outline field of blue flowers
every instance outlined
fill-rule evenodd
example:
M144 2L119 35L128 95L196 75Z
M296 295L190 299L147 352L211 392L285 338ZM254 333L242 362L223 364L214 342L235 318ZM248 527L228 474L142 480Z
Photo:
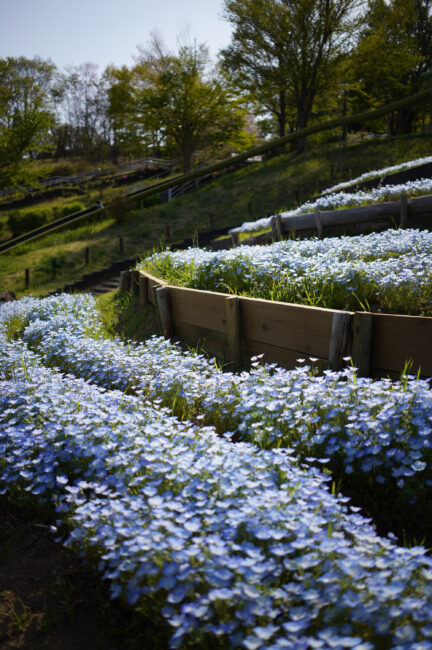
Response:
M331 187L324 191L320 197L306 202L297 208L280 212L281 216L295 216L320 210L330 210L360 206L367 204L399 199L402 191L413 197L428 194L432 191L432 178L423 178L413 181L391 185L380 186L366 191L360 190L356 192L345 192L346 189L364 181L383 177L387 175L432 162L432 157L426 157L410 161L397 165L368 172L352 180ZM231 229L229 233L256 232L271 228L271 216L249 222L245 222L240 226Z
M64 295L40 300L29 298L0 306L0 490L14 498L34 499L55 506L59 539L93 562L110 585L113 598L123 598L138 611L161 613L171 630L170 647L271 649L344 648L395 648L421 650L432 648L432 559L422 545L406 547L392 534L379 536L374 523L389 530L395 516L422 534L429 535L432 476L432 392L426 382L407 376L398 381L358 379L354 369L315 375L306 359L293 372L261 364L257 358L249 372L223 372L213 361L156 336L141 344L106 338L92 297ZM364 506L390 501L381 521L366 519L352 495Z
M337 309L370 310L391 313L432 315L432 233L425 230L410 229L404 230L389 229L383 232L351 237L345 236L321 239L287 240L267 246L242 246L225 251L214 252L196 248L180 251L155 253L141 262L138 267L170 283L198 289L203 289Z

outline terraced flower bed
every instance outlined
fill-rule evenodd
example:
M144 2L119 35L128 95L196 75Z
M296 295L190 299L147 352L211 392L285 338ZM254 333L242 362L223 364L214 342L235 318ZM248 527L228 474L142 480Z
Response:
M171 284L194 288L337 309L379 311L388 313L432 315L432 235L429 231L413 229L399 230L390 229L383 232L351 237L346 236L322 239L288 240L265 246L242 246L226 251L212 252L196 248L184 251L156 253L144 260L138 268L145 270Z
M353 369L316 376L304 361L294 372L260 364L258 358L250 372L225 373L212 361L157 337L141 345L106 339L91 297L63 296L42 300L27 299L1 306L0 477L2 490L17 498L44 499L56 506L59 529L68 525L67 544L84 554L110 583L113 597L125 598L134 609L159 616L172 628L170 646L269 648L432 648L432 561L423 546L402 547L395 537L381 538L367 519L346 499L345 486L365 502L391 500L380 527L393 523L398 509L408 521L413 511L420 536L421 521L430 521L432 402L432 393L426 382L407 377L398 382L358 379ZM342 496L337 496L329 473L342 484Z

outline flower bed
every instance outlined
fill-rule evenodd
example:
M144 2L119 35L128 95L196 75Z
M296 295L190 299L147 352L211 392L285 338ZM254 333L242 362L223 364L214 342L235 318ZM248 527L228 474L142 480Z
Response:
M314 456L319 467L325 458L334 480L341 482L343 490L372 512L381 529L407 533L412 537L432 539L431 521L432 463L432 393L426 381L409 378L396 382L358 378L352 368L339 372L327 372L320 376L313 375L307 363L289 371L255 362L251 371L238 374L222 371L213 361L192 353L183 353L179 347L155 336L143 345L103 339L92 297L63 296L42 301L27 301L27 313L21 308L21 316L29 322L23 333L23 341L39 355L44 363L88 380L108 389L128 390L172 409L179 416L215 425L220 434L228 434L235 439L248 440L264 448L288 447L301 462Z
M293 302L336 309L372 309L391 313L432 315L432 232L418 230L388 230L383 232L351 237L282 241L265 247L255 246L244 246L226 251L213 252L192 248L186 251L157 253L144 260L138 267L172 284L200 289L225 292L287 302Z
M328 490L325 476L311 467L298 467L292 450L261 450L249 443L233 444L208 427L179 422L158 405L144 405L142 397L103 388L44 367L40 340L32 353L19 338L18 320L27 314L44 315L46 327L66 324L69 309L74 310L67 336L86 342L85 333L102 334L89 316L92 301L74 298L27 302L0 309L3 324L1 336L0 458L2 488L15 493L22 491L58 502L58 516L70 525L68 543L98 564L103 576L111 583L113 596L123 595L133 607L161 613L172 628L171 647L208 647L209 638L219 640L221 647L243 647L248 650L286 648L404 648L416 650L432 648L432 562L422 547L405 549L377 536L367 521ZM15 316L15 340L7 341L4 333ZM116 342L117 354L127 354L127 349ZM203 367L209 362L198 358L196 364ZM173 348L178 365L181 354Z

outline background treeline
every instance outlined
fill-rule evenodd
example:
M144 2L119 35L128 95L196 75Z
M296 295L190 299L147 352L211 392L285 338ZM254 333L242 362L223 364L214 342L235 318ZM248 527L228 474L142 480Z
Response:
M217 62L211 61L206 45L194 43L181 44L175 53L168 51L159 35L154 34L146 48L139 47L132 66L110 67L101 72L92 62L59 70L51 61L10 57L0 60L0 189L25 181L27 162L39 158L84 158L94 162L117 161L122 156L162 156L178 159L184 169L214 156L249 147L259 138L281 135L338 115L351 114L389 102L419 91L428 81L432 63L432 0L265 0L224 0L224 14L234 28L230 44L219 53ZM371 131L396 135L431 129L431 105L426 103L398 111L367 126ZM306 143L300 141L297 146L302 150Z

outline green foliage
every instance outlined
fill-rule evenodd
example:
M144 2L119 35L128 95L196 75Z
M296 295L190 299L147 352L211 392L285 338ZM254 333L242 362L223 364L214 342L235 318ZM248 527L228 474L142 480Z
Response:
M16 210L9 213L7 223L8 227L12 233L12 236L15 237L24 234L41 226L48 220L48 212L45 210L32 210L22 213L20 211Z
M83 204L79 202L73 202L75 203L68 204L64 206L61 210L61 212L62 216L66 216L82 210L85 208L84 204Z
M144 307L139 307L139 299L130 293L121 292L117 290L100 296L97 300L96 304L101 316L103 331L108 338L120 337L124 340L130 340L143 341L153 334L161 334L159 324L152 306Z
M49 150L50 146L47 136L53 121L53 117L49 102L49 86L55 66L36 57L32 59L8 57L0 60L0 187L11 185L26 177L22 169L25 156L31 156L35 151L40 152Z

